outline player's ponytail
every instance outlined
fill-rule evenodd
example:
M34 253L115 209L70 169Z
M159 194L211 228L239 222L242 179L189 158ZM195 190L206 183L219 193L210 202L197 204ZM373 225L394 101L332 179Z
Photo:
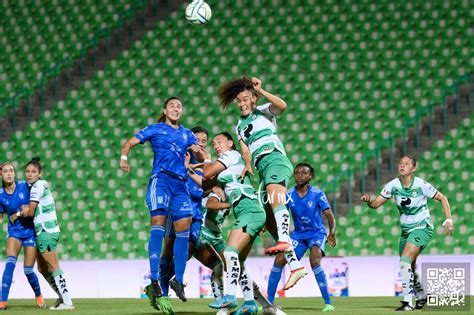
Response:
M219 100L220 98L221 107L224 111L228 106L228 105L232 103L239 93L246 90L250 91L254 96L259 97L259 93L254 89L254 84L251 77L244 77L231 81L229 81L220 86L218 90Z

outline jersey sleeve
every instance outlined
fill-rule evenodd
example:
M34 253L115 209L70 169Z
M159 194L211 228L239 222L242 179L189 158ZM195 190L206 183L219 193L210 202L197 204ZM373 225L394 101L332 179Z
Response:
M437 189L432 186L431 184L424 180L423 180L421 185L421 189L422 189L424 195L429 198L434 198L437 192Z
M34 201L39 202L40 199L43 195L45 187L45 182L41 180L39 181L37 181L32 187L30 193L30 201Z
M196 144L197 146L198 142L197 139L193 132L190 130L188 130L188 138L187 136L188 142L188 146L192 146L190 145Z
M143 144L151 138L153 134L153 129L151 125L149 125L138 132L135 136L138 140L139 138L140 143Z
M388 182L383 188L380 193L381 196L387 199L390 199L392 197L392 193L393 181Z
M256 107L257 111L258 110L268 119L272 121L276 115L275 114L271 112L270 107L273 104L269 103L266 103L264 104Z
M208 200L212 197L216 198L220 203L222 201L220 196L217 194L213 192L211 192L208 196Z
M331 208L331 207L327 198L325 194L323 193L321 193L318 200L318 206L320 210L320 211L324 211Z
M239 162L239 154L235 151L228 151L223 154L223 155L219 157L217 161L218 161L223 164L226 169L231 166Z
M238 128L238 124L235 128L235 132L237 136L237 141L241 141L242 140L242 136L241 138Z

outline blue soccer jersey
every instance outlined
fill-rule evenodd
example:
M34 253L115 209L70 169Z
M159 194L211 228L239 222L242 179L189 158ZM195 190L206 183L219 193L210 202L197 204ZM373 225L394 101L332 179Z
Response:
M154 158L152 175L158 174L162 170L173 173L182 177L183 179L187 177L186 169L184 164L185 160L185 154L190 146L193 144L197 144L197 140L195 136L190 130L180 126L177 129L165 123L158 123L147 126L140 131L134 136L143 144L148 141L150 142L154 153Z
M317 233L326 235L326 228L322 219L322 212L331 207L323 191L310 185L305 197L301 198L294 187L288 191L288 198L287 207L292 213L295 229L291 237L294 238L304 238L309 237Z
M24 181L17 181L13 194L8 194L4 188L0 188L0 212L8 215L8 217L20 211L23 205L29 205L30 199L30 194L27 183ZM8 235L15 238L24 239L35 236L33 218L18 218L12 225L10 220L8 220Z
M202 220L203 218L202 202L203 190L190 176L187 182L187 186L190 194L193 211L193 216L192 216L194 221ZM194 158L194 155L191 155L191 159L190 164L195 164L199 162ZM194 170L196 174L202 177L204 177L202 172L198 170Z

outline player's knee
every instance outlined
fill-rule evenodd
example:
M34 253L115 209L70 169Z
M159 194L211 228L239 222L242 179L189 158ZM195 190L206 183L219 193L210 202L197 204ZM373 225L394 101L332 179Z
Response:
M280 266L278 267L282 267L285 266L287 262L283 254L278 254L275 259L274 264L275 265Z

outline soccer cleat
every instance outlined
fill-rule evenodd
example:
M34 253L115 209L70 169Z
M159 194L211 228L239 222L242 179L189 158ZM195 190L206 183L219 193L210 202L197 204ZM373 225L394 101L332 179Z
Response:
M70 310L74 310L75 308L75 306L74 305L70 305L62 303L61 303L57 306L52 306L48 309L56 311Z
M258 306L255 301L245 301L243 305L236 311L231 314L233 315L253 315L258 313Z
M401 301L401 306L395 309L395 311L414 311L414 307L412 307L409 303L405 301Z
M425 305L427 302L427 298L425 297L424 299L416 300L415 307L415 309L422 309Z
M175 314L169 298L170 297L164 296L161 297L157 299L157 301L158 304L164 314L173 315Z
M157 297L154 296L153 291L152 284L151 284L145 287L145 293L148 297L150 302L150 306L152 306L155 310L159 311L160 309L160 308L157 302Z
M274 315L272 314L281 315L286 315L286 313L278 306L274 304L263 308L263 314L266 315Z
M185 290L184 292L185 285L181 283L178 283L175 277L174 277L170 279L169 284L169 285L174 291L178 297L179 298L184 302L188 301L185 295Z
M322 312L333 312L335 310L333 305L329 304L326 304L322 310Z
M6 302L0 302L0 311L5 310L7 310L7 306L8 302L4 301Z
M278 241L276 245L265 250L265 254L272 255L276 255L279 253L288 252L286 251L291 251L292 247L292 246L290 243L286 242L282 242Z
M301 279L308 274L308 273L304 267L302 267L291 271L290 277L288 279L283 288L285 290L287 290L291 288Z
M208 305L210 308L219 309L231 309L237 307L237 300L235 296L229 295L225 295L225 296L213 302L208 304Z
M36 301L37 307L41 309L45 309L46 307L46 305L42 296L43 295L36 296Z

